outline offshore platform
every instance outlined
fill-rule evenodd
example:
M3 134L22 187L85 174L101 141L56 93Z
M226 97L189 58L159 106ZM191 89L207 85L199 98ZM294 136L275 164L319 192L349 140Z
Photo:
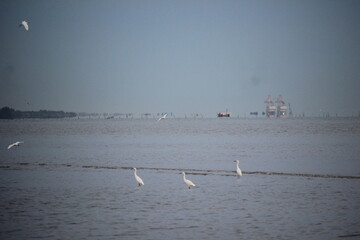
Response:
M268 98L263 102L267 104L266 105L265 113L266 117L271 118L277 117L278 118L282 118L287 117L287 107L284 100L283 101L282 95L279 95L276 101L274 102L271 97L271 95L268 95Z

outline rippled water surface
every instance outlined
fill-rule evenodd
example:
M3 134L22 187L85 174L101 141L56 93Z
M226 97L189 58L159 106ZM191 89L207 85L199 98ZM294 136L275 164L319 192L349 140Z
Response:
M229 239L315 239L360 238L360 119L329 119L168 119L158 122L154 119L74 120L30 120L0 121L0 239ZM182 179L181 171L186 171L188 176L198 187L187 189ZM136 167L145 184L142 188L136 184L131 167ZM235 162L238 158L244 174L240 179L235 176ZM24 141L23 146L6 149L9 144L18 141Z

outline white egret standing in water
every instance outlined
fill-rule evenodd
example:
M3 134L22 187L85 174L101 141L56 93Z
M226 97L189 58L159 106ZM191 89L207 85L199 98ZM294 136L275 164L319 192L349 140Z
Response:
M24 21L23 20L19 26L20 27L22 27L22 25L25 29L26 30L28 31L29 30L29 26L28 22Z
M166 118L167 117L167 113L165 114L161 117L157 120L159 121Z
M142 179L137 175L137 169L136 168L132 168L134 169L134 173L135 179L139 185L139 186L144 185L144 183Z
M237 161L233 161L237 163L237 167L236 172L238 176L238 177L242 176L242 172L240 168L239 167L239 160L235 160Z
M190 190L191 187L195 187L196 185L191 181L187 179L186 180L185 173L186 172L182 172L183 176L183 179L185 183L189 188Z
M15 146L21 146L19 145L25 142L21 142L19 141L17 142L16 142L12 144L9 145L7 149L9 149Z

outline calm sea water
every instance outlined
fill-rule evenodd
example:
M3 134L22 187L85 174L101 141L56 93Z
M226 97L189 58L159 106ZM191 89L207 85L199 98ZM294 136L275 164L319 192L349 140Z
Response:
M360 238L360 119L335 119L168 119L158 122L154 119L118 119L108 120L88 119L0 121L0 239L222 239L315 239ZM184 169L188 176L198 187L189 190L183 182L181 173ZM136 167L145 184L139 188L136 184L131 167ZM234 172L237 158L245 175L238 179ZM7 145L17 141L24 141L24 145L7 150Z

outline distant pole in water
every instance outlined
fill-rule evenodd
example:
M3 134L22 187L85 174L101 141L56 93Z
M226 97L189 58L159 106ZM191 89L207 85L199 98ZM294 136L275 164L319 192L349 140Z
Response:
M289 117L293 117L293 113L290 103L288 103L289 115Z

